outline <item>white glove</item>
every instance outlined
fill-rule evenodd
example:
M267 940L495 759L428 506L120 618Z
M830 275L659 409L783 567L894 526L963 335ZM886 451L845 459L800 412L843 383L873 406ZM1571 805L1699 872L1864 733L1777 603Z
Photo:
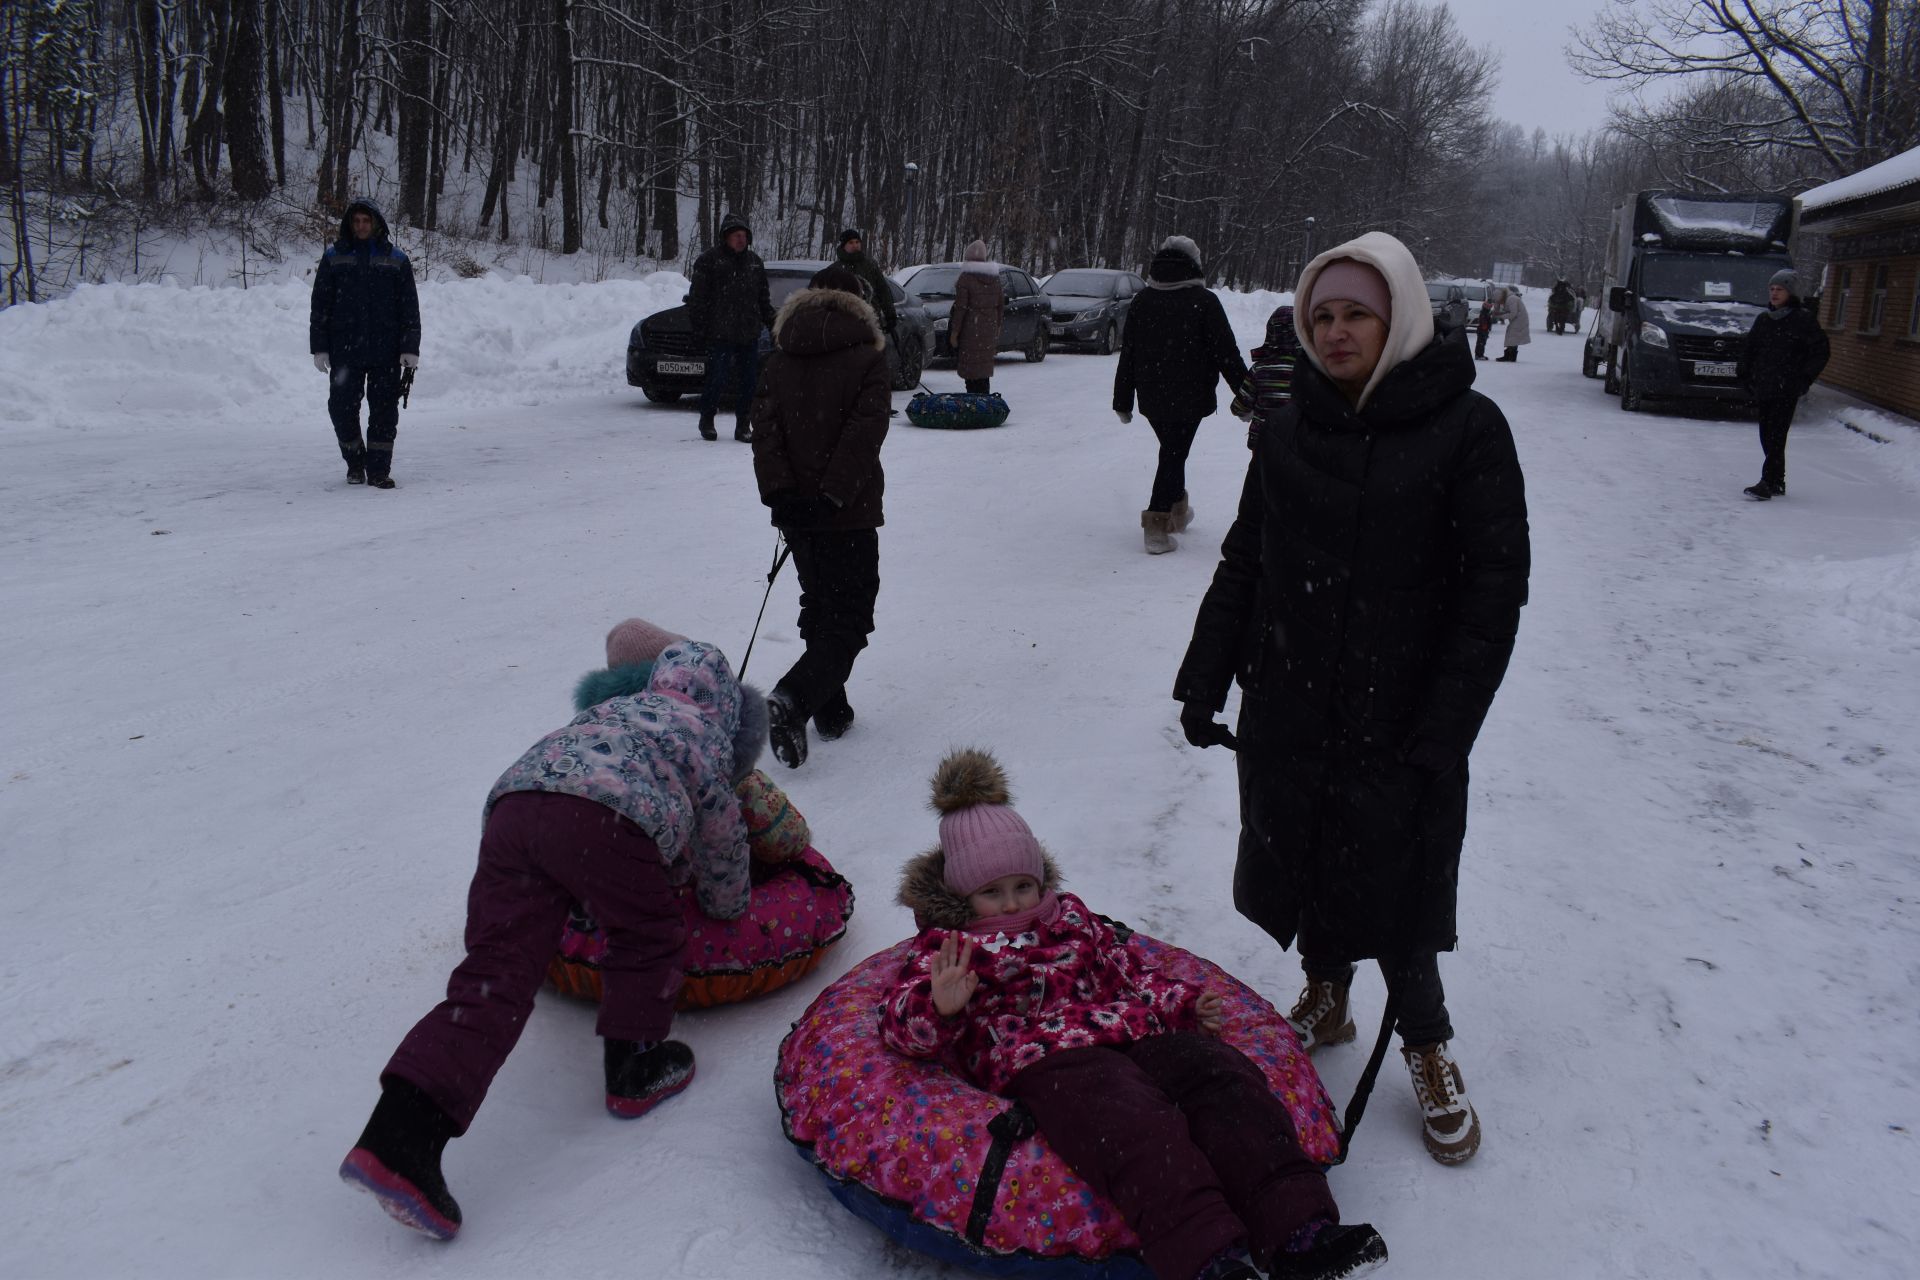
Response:
M330 361L327 352L314 353L312 359L317 370L324 374L330 372Z
M419 365L419 357L417 353L404 353L399 356L399 363L401 367L411 369L417 369Z
M1116 415L1122 424L1130 424L1133 419L1133 415L1132 411L1128 411L1116 410Z

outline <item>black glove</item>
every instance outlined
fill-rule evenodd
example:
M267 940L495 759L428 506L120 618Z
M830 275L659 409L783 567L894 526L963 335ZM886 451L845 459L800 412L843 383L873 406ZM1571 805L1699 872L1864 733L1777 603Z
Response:
M1231 750L1237 750L1237 742L1232 732L1225 725L1215 721L1213 709L1202 702L1190 701L1183 704L1180 720L1183 731L1189 743L1196 747L1204 749L1214 745L1222 745Z
M1434 777L1440 777L1453 771L1461 763L1461 756L1451 748L1430 738L1418 737L1412 739L1402 753L1403 762Z
M769 502L772 524L782 529L810 529L822 525L835 509L828 499L818 496L802 496L783 492L774 496Z

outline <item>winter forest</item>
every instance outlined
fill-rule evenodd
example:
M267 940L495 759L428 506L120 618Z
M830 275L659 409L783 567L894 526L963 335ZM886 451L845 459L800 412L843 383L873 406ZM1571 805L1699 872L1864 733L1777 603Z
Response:
M1652 184L1794 192L1898 152L1920 137L1920 6L1912 0L1838 0L1730 6L1675 0L1605 0L1569 32L1567 58L1597 87L1631 87L1606 128L1554 137L1488 111L1500 57L1467 41L1445 5L1408 0L964 0L927 6L849 0L15 0L0 11L0 176L8 201L5 302L59 295L84 280L139 279L154 268L151 241L217 227L241 259L277 260L290 243L317 243L351 193L384 199L393 223L475 242L523 242L554 253L685 264L726 210L751 219L772 256L816 254L841 224L868 226L881 262L947 260L977 233L1005 260L1043 274L1063 265L1135 265L1170 231L1207 245L1211 278L1232 287L1283 287L1310 248L1370 227L1407 238L1430 270L1483 275L1494 258L1527 263L1541 280L1594 278L1608 212L1621 193Z

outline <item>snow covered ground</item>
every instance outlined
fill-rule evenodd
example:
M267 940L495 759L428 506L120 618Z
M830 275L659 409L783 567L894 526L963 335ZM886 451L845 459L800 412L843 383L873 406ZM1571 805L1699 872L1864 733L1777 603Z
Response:
M856 672L857 729L783 781L861 897L850 933L818 975L761 1003L681 1019L702 1066L694 1089L637 1125L606 1118L590 1010L548 996L446 1170L468 1225L447 1247L403 1231L334 1177L377 1092L376 1071L456 962L482 797L500 770L566 713L610 623L633 612L741 650L773 546L741 445L698 441L691 407L646 407L620 376L626 327L679 295L679 276L585 286L482 280L423 288L427 342L418 396L403 418L392 494L345 487L304 343L305 287L213 291L111 286L0 315L1 826L0 934L0 1276L941 1276L842 1211L782 1137L769 1079L779 1037L827 980L911 930L891 891L900 863L934 839L924 781L947 746L982 743L1003 754L1026 815L1094 906L1210 956L1285 1006L1298 968L1229 907L1235 809L1230 756L1186 747L1167 694L1246 462L1240 426L1222 414L1202 431L1189 476L1200 521L1177 555L1143 556L1138 521L1154 462L1151 435L1108 412L1112 360L1071 354L997 370L1015 418L994 433L893 431L877 637ZM1818 392L1792 434L1789 499L1752 505L1738 495L1760 467L1752 422L1626 413L1578 372L1577 338L1541 334L1516 365L1476 366L1514 425L1531 492L1536 571L1513 668L1476 751L1459 954L1444 960L1462 1064L1488 1130L1481 1156L1460 1170L1430 1162L1397 1058L1334 1185L1349 1216L1381 1227L1402 1277L1908 1276L1920 1239L1920 681L1920 432ZM791 573L776 587L750 675L769 682L798 651ZM1245 345L1256 343L1271 297L1228 299ZM1351 1045L1319 1060L1343 1100L1365 1054ZM1379 981L1358 984L1361 1019L1378 1016Z

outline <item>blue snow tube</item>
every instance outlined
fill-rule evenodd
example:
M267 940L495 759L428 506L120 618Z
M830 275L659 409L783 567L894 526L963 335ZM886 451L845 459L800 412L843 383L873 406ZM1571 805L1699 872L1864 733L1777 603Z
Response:
M1009 407L999 393L980 394L964 392L938 393L923 391L911 398L906 411L910 422L919 427L958 430L997 427L1003 425L1009 416Z

